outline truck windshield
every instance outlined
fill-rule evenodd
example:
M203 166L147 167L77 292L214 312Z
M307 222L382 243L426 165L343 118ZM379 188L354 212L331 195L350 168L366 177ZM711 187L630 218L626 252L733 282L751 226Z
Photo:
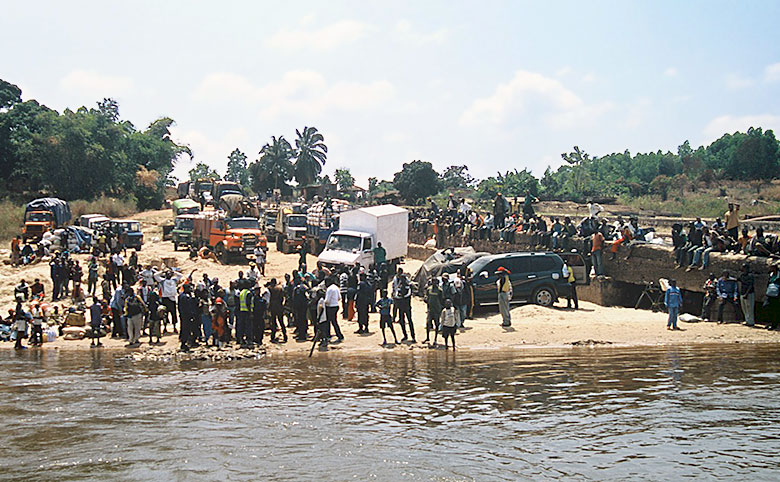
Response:
M356 251L360 249L361 243L360 237L340 234L342 235L333 235L329 238L326 249L332 250L349 251Z
M191 218L182 218L176 220L176 228L179 229L185 230L189 230L193 229L193 221L195 221Z
M288 226L293 227L307 227L307 220L305 215L292 215L288 217Z
M47 212L27 212L27 221L36 222L47 222L51 220L51 213Z
M227 222L229 229L259 229L258 221L253 218L241 218L239 219L228 219Z
M126 230L130 232L139 232L141 231L140 226L140 224L136 222L131 222L133 223L127 223L122 227Z

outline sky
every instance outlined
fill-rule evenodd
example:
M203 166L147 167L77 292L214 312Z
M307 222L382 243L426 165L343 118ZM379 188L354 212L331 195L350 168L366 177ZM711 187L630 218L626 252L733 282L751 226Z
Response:
M5 1L1 33L0 78L22 87L24 100L33 98L55 110L92 106L106 96L119 101L121 117L142 128L161 116L175 119L174 139L191 147L196 157L180 161L173 172L182 179L195 162L205 162L223 173L230 152L239 147L252 162L271 137L283 135L293 144L297 129L313 125L322 132L329 149L324 174L347 167L365 188L367 177L391 180L403 163L418 159L431 162L441 173L447 166L467 164L471 174L479 179L509 170L527 168L537 175L562 163L560 155L576 145L595 156L618 152L673 151L687 139L694 147L708 144L725 133L755 127L780 130L780 2L772 1L598 1L580 2L375 1L283 2L252 1L120 1Z

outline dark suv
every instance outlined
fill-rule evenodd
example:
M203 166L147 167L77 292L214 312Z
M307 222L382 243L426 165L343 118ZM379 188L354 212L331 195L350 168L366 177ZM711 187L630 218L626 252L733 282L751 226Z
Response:
M558 254L547 252L516 252L481 257L471 263L469 267L472 273L472 283L474 290L474 305L497 303L497 269L502 266L511 272L510 277L513 289L513 302L532 302L542 306L552 306L557 300L559 296L566 296L570 289L570 285L563 275L563 260ZM582 275L575 270L577 281L585 281L583 262ZM576 260L571 259L569 265L581 263ZM583 260L580 256L576 255L578 259Z

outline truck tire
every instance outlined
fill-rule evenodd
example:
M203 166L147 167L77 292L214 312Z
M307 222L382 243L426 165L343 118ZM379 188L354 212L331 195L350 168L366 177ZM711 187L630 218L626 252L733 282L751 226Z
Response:
M541 287L536 289L533 294L532 299L535 304L545 307L551 307L553 304L556 298L554 291L550 287L546 286Z
M219 243L215 248L215 254L220 261L221 263L226 265L229 264L228 252L225 249L223 244Z

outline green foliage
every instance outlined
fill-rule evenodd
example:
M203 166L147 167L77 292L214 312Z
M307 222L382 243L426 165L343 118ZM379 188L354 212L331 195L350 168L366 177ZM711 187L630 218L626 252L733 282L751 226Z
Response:
M665 201L667 200L669 190L671 186L671 179L667 176L662 174L657 176L651 181L650 186L651 191L656 194L660 195L662 200Z
M539 182L526 168L519 172L516 168L514 171L508 171L504 174L498 173L497 177L489 177L481 181L477 187L477 198L481 200L487 200L494 199L499 192L507 198L511 197L524 196L528 191L536 197L539 193Z
M336 170L334 175L339 191L346 191L354 185L355 180L348 168L340 168Z
M468 172L468 166L464 165L454 165L446 168L440 179L441 181L442 188L450 191L460 189L472 188L476 181Z
M8 247L8 242L15 236L20 234L20 229L24 215L25 209L25 205L5 200L7 201L0 201L0 242L2 242L4 247Z
M290 188L287 184L293 177L293 165L291 160L294 156L294 152L289 142L282 136L277 137L273 136L271 142L264 145L260 151L260 158L249 166L252 187L255 192L264 192L270 189L281 189L285 192L289 192Z
M208 179L221 180L221 177L216 170L212 168L207 164L199 162L193 168L189 170L189 177L191 181L195 181L199 179Z
M408 163L404 163L400 172L395 173L393 183L395 187L408 204L417 204L428 196L434 195L438 193L440 189L440 182L438 173L434 170L431 163L418 160Z
M67 109L60 114L32 100L21 102L21 91L14 85L0 80L0 177L0 190L20 195L49 194L69 200L90 199L103 195L135 197L142 207L159 207L163 199L163 190L176 160L183 154L192 154L188 147L178 145L171 140L169 128L174 122L167 117L154 122L144 131L137 130L130 122L120 120L118 103L111 98L97 102L97 108L89 109L82 107L74 111Z
M297 137L295 141L296 149L294 154L296 158L294 166L294 176L299 186L303 186L311 184L315 181L326 161L328 148L324 143L324 137L315 127L304 127L303 131L296 130Z
M243 186L249 186L249 172L246 159L248 157L236 147L228 157L227 171L224 177L225 180L239 183Z

